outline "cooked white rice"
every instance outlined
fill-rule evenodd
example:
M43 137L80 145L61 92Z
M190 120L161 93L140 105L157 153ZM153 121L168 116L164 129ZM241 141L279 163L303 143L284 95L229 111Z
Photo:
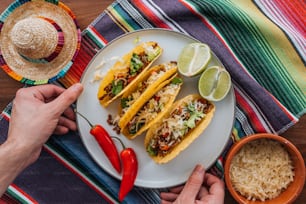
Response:
M294 176L294 168L289 154L285 148L278 142L270 139L260 139L248 143L234 156L230 166L230 176L234 189L249 200L256 201L254 200L259 200L263 201L277 197L293 180Z

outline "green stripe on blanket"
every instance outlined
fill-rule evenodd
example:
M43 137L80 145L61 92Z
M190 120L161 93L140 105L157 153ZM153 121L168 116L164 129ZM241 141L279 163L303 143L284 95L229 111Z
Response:
M269 21L257 8L251 1L243 2L238 0L234 1L219 1L210 0L206 1L187 1L195 7L198 12L205 16L224 39L228 46L231 48L235 55L255 79L270 92L284 105L294 114L301 115L305 112L306 102L306 98L301 88L306 88L304 87L306 76L305 67L301 60L295 60L300 58L299 57L294 50L289 41L285 36L282 31ZM296 70L301 74L297 79L290 74ZM291 55L285 55L289 50ZM279 39L278 41L272 40L275 38ZM298 71L304 69L304 72Z

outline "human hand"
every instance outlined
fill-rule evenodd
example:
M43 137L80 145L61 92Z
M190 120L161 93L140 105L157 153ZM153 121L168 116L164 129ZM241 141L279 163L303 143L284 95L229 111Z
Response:
M205 172L203 166L197 165L194 169L192 173L184 186L180 186L171 188L169 192L162 192L160 196L161 196L161 204L180 203L215 204L220 204L224 203L224 182L217 177L211 174Z
M25 157L30 159L24 163L27 165L35 161L39 155L43 145L53 133L56 134L64 134L71 130L76 130L75 115L70 106L82 92L83 88L81 84L76 84L67 89L62 88L54 85L48 84L50 85L45 85L23 88L17 91L13 104L9 128L7 143L12 144L16 147L21 148Z

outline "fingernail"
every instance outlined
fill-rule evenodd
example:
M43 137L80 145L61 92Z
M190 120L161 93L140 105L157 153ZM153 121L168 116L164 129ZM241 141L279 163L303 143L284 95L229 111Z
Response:
M205 170L203 166L199 164L197 164L195 168L195 171L201 174L204 173Z
M72 89L76 91L79 91L83 89L83 85L80 83L75 83L74 85L73 83Z

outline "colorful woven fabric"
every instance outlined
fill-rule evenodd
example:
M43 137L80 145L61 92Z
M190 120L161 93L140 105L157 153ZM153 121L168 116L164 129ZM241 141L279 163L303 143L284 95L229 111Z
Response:
M82 42L80 52L73 65L64 78L59 81L65 88L79 81L84 70L95 54L109 42L122 34L136 30L148 28L163 28L178 31L192 36L199 40L208 44L230 73L233 81L236 100L235 121L232 133L232 140L228 147L243 137L255 133L266 132L280 134L296 123L299 117L305 113L306 107L305 37L305 5L302 1L276 0L226 0L222 1L208 0L203 1L193 0L135 0L131 1L123 0L117 0L90 25L82 33ZM96 202L104 202L117 203L117 195L120 182L109 176L95 164L83 146L79 136L75 132L62 137L52 137L45 146L46 151L61 162L52 168L58 168L62 164L75 174L102 198ZM127 197L126 203L159 203L159 189L149 189L135 188ZM27 171L14 181L17 186L34 198L42 202L62 189L67 192L66 188L58 187L46 197L39 196L31 187L25 185L32 177L27 179ZM210 171L222 177L223 159L226 154L226 149L215 165ZM46 161L40 160L31 170L39 179L39 167ZM86 203L89 192L81 190L83 200L79 203ZM3 118L9 119L10 106L2 114ZM1 128L5 131L8 124L6 120L1 120ZM47 179L44 185L51 189L52 179ZM63 196L61 202L69 202L69 198ZM77 188L81 182L70 184ZM61 175L65 181L70 182L65 176Z

